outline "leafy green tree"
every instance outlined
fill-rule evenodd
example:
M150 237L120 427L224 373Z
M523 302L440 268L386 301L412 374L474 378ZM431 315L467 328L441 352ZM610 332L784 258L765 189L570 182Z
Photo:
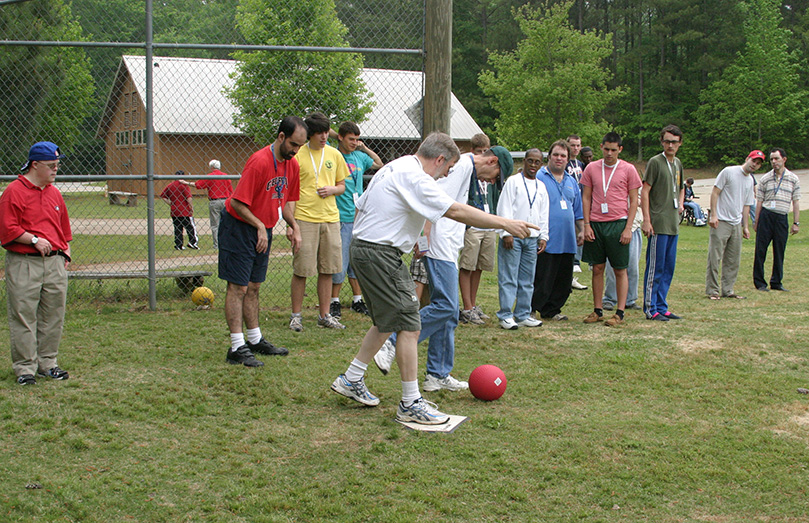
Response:
M496 120L496 128L501 142L512 148L547 147L555 140L573 133L579 134L585 143L597 143L609 128L608 124L599 117L603 110L623 93L620 88L608 88L611 73L600 64L612 52L611 37L607 35L600 36L591 30L579 32L570 25L568 14L573 3L569 1L536 9L526 6L517 9L514 14L525 37L518 44L515 52L493 53L488 57L491 70L483 71L479 80L483 92L492 98L492 105L500 114Z
M744 14L742 28L746 41L744 49L738 53L734 62L714 77L709 87L700 94L702 105L696 112L696 118L705 130L705 135L711 137L715 153L726 162L737 161L748 153L750 149L778 145L801 155L807 131L807 92L799 86L799 57L788 49L789 31L780 27L781 17L778 0L745 0L740 6Z
M94 88L89 61L81 48L32 47L5 47L0 56L0 173L15 174L26 157L28 149L33 142L44 140L52 141L61 146L63 152L69 152L78 140L82 121L91 112ZM28 2L4 6L0 11L0 27L6 39L49 40L75 41L83 39L81 28L74 19L69 5L60 0L32 0Z
M233 88L228 91L228 95L239 109L234 123L260 144L272 141L279 120L288 115L303 115L317 109L335 119L362 122L372 107L367 90L360 78L363 63L360 55L346 53L261 52L238 52L233 55L240 63ZM336 18L334 0L297 0L294 4L283 0L243 0L238 9L237 26L247 42L252 44L345 47L346 27Z

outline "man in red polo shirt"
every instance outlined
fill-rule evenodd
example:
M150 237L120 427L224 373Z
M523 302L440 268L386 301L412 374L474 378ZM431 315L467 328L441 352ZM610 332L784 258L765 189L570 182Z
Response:
M288 223L287 236L292 245L293 252L298 252L301 240L300 231L294 217L295 205L299 199L300 185L299 166L294 156L307 139L307 126L300 117L286 117L281 121L275 142L256 152L248 159L234 194L227 199L220 226L219 278L227 282L225 313L232 343L225 360L231 364L242 364L249 367L259 367L264 364L253 353L282 356L288 354L288 349L275 346L263 337L259 325L259 289L266 276L273 227L281 217Z
M222 211L225 207L225 200L233 194L233 189L231 181L226 179L205 179L203 180L198 180L194 183L186 182L186 185L193 186L197 189L204 189L208 191L210 226L213 239L213 245L215 249L219 249L218 234L219 225ZM209 162L210 174L212 177L221 176L226 176L226 174L220 170L221 164L219 160L214 159Z
M197 238L193 216L193 209L191 193L184 180L175 180L165 187L160 196L170 207L170 213L174 227L175 247L176 250L183 250L183 229L185 229L189 239L188 247L192 249L199 249L197 242ZM184 176L185 172L181 170L174 173L179 176Z
M53 186L59 164L60 153L58 146L50 142L38 142L30 148L28 159L18 179L10 183L0 198L0 242L6 250L5 271L12 364L19 385L36 385L35 373L58 380L68 379L69 374L57 366L57 355L64 321L67 285L67 266L70 260L70 243L72 234L65 202L59 190Z

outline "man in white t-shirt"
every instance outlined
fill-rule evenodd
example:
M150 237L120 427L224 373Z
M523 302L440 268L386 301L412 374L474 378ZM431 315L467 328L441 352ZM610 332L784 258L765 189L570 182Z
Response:
M734 293L734 286L737 278L741 257L742 238L746 239L750 237L748 225L749 208L756 204L752 174L762 166L765 156L761 150L753 150L747 157L743 165L729 166L723 169L716 178L710 199L711 217L709 221L710 230L709 247L706 276L706 295L713 300L717 300L721 297L742 299L745 298ZM722 268L721 287L719 277L720 264Z
M455 332L459 322L458 284L459 280L458 255L464 244L464 224L448 218L441 218L436 223L428 222L425 227L428 249L424 258L429 280L430 292L430 303L420 310L421 329L419 343L428 338L427 373L423 386L424 391L429 392L443 389L454 391L468 389L468 383L457 379L450 375L454 366ZM497 145L480 155L470 153L463 155L447 176L438 181L438 186L458 203L467 203L470 186L469 180L475 173L476 179L488 184L495 182L500 175L503 158L511 159L510 151ZM395 357L396 336L392 335L374 357L375 362L383 374L387 374Z
M367 406L376 406L380 402L365 386L364 377L368 364L392 332L397 332L396 357L402 379L402 399L397 408L397 419L424 424L443 424L450 418L421 397L417 380L418 368L417 345L421 324L414 284L401 256L415 245L426 219L435 222L444 216L476 227L505 229L519 237L526 237L534 226L525 222L500 218L455 201L440 188L435 180L444 176L459 158L460 152L450 137L442 133L432 133L423 142L415 155L399 158L379 170L358 202L353 239L350 249L351 262L361 286L374 324L367 333L357 354L344 374L340 374L331 385L332 390Z

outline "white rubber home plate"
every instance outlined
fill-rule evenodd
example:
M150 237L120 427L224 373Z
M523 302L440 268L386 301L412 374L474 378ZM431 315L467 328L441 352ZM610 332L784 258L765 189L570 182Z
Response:
M452 433L463 423L470 418L463 416L449 415L449 419L446 423L438 425L428 425L412 422L408 422L396 419L395 421L412 430L427 432Z

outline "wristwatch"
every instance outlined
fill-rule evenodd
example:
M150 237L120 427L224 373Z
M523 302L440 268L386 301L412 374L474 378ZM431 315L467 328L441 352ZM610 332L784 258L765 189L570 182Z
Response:
M33 236L31 240L31 245L36 245L39 240L40 239L36 236Z
M798 222L793 222L793 224L798 226L801 224Z

